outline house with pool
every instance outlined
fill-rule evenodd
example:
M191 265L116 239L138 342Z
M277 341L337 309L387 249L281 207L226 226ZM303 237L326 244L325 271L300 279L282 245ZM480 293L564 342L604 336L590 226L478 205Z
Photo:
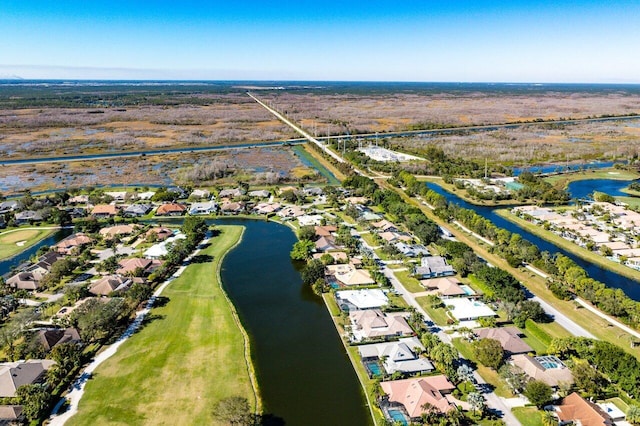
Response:
M446 398L456 388L445 375L432 376L391 381L384 381L379 384L385 393L380 405L386 418L390 420L408 424L412 421L420 421L421 415L426 413L433 408L444 415L455 408L455 404Z
M429 360L419 355L424 351L424 347L417 337L406 337L394 342L388 342L358 346L358 350L363 364L370 378L381 377L398 373L405 375L416 375L430 372L434 370L433 364Z
M467 298L449 298L444 300L444 304L448 307L450 314L458 321L473 321L485 317L497 317L496 313L484 303L478 300L474 300Z
M413 330L409 325L405 318L409 313L403 312L384 313L379 309L368 309L364 310L349 310L349 324L348 328L349 336L349 340L353 342L389 340L398 338L404 336L412 336L415 334Z
M347 312L354 310L362 310L380 308L388 304L389 300L383 290L379 289L360 289L356 290L348 290L336 291L335 294L336 301L341 310Z

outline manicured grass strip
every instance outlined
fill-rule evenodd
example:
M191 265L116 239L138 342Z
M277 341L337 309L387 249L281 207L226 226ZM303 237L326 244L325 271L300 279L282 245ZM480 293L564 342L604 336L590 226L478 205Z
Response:
M377 380L368 377L364 365L360 361L360 357L356 347L347 345L343 339L341 339L345 347L347 353L360 382L367 401L374 425L385 425L384 417L382 412L376 403L376 398L374 390L374 386ZM326 305L330 312L335 326L340 329L339 325L341 321L340 315L334 315L331 303L335 304L333 295L326 293L322 295Z
M411 272L408 270L403 271L394 271L394 273L403 286L409 291L413 293L417 293L426 291L425 287L423 287L417 279L411 276Z
M320 159L320 153L316 156L311 149L306 148L306 146L302 145L295 145L292 149L296 154L305 160L323 176L325 177L330 185L339 185L340 181L337 176L338 173L332 172L329 168L333 169L324 159Z
M422 296L414 298L426 312L433 321L437 324L441 326L447 325L448 317L445 309L441 307L435 309L431 307L428 296Z
M581 180L608 179L617 180L633 180L640 177L636 172L612 168L608 168L604 169L593 169L582 172L557 175L544 178L546 181L555 185L558 187L566 187L571 182Z
M6 259L16 255L27 249L57 231L57 229L18 229L14 230L0 232L0 260Z
M512 412L522 425L523 426L542 426L544 425L542 417L541 412L534 407L517 407L512 409Z
M458 350L463 357L476 363L478 372L483 379L494 388L495 393L499 396L507 398L510 398L514 396L508 387L506 383L502 380L497 372L477 362L473 354L473 351L470 344L464 341L460 338L454 338L452 341L453 346Z
M631 279L640 281L640 271L628 267L608 259L600 254L579 246L557 235L550 231L545 230L542 226L531 223L518 217L507 210L502 209L494 211L500 216L536 235L592 263Z
M96 370L95 377L87 383L86 392L79 405L79 412L67 423L73 425L128 424L144 425L213 424L211 409L215 402L229 396L245 396L252 406L256 405L248 367L245 360L245 342L231 306L220 287L219 268L224 255L240 240L244 228L237 226L218 226L222 233L211 241L211 245L199 253L204 259L203 263L192 263L182 275L169 285L161 296L167 298L167 303L152 310L147 324L120 347L119 351Z

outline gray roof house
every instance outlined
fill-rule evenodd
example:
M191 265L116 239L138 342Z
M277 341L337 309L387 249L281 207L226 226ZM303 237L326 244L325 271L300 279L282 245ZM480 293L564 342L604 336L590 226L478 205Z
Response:
M147 215L153 208L153 206L149 204L133 204L128 206L124 211L125 216L135 217Z
M21 208L21 202L16 200L12 200L8 201L0 202L0 214L1 214L16 210L20 208Z
M22 385L33 384L37 383L44 379L45 373L55 362L51 360L30 360L26 361L21 361L5 363L0 363L0 397L15 397L17 389Z
M383 367L387 374L392 374L398 372L405 374L413 374L426 373L434 370L433 364L424 357L420 357L419 353L424 351L424 347L416 337L400 338L397 342L389 342L358 346L358 351L363 361L380 359Z
M20 212L16 213L15 218L16 223L19 224L30 222L39 222L43 220L42 214L38 212L30 210Z
M233 189L225 189L220 191L218 195L219 198L234 198L239 197L245 194L245 193L244 189L240 188L235 188Z
M455 275L455 271L452 266L447 264L445 258L441 256L430 256L421 258L421 265L415 268L415 275L424 278L442 277L443 276Z
M251 191L247 194L251 197L260 198L266 198L270 197L271 193L267 190L256 190L255 191Z
M192 203L189 212L190 215L211 214L215 213L218 209L218 204L212 200L208 202L198 202Z

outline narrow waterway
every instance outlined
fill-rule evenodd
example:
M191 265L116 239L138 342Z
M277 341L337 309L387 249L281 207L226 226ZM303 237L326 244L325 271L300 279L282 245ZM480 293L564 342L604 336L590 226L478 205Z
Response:
M264 221L231 219L213 222L224 224L239 224L246 228L241 244L228 254L222 264L222 278L224 287L235 306L245 328L250 335L252 354L265 411L284 420L286 425L317 426L334 425L368 425L372 424L358 380L323 301L306 286L302 285L300 274L289 258L289 253L296 240L294 233L286 226Z
M494 207L479 206L468 203L456 195L448 192L438 185L433 183L427 183L427 187L444 196L448 202L460 205L461 207L473 210L480 215L490 220L497 226L513 233L518 233L525 239L537 246L542 251L547 251L553 254L557 252L561 253L572 259L577 264L586 270L589 276L604 283L609 287L622 289L629 297L637 301L640 301L640 283L595 265L533 234L513 223L503 218L496 213ZM580 191L594 191L590 185L594 185L593 181L580 181L575 184L580 183ZM610 181L617 182L619 186L621 181Z
M51 246L55 244L71 234L74 229L60 229L48 237L40 241L31 247L11 258L0 261L0 276L10 272L12 268L17 266L26 261L33 255L36 254L39 249L44 246Z

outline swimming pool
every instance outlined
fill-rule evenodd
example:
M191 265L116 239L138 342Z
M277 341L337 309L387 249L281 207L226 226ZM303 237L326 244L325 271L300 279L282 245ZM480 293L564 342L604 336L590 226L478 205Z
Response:
M561 360L554 356L548 355L546 356L542 356L533 358L537 361L546 369L553 369L564 368L565 366L562 362Z
M469 296L476 295L476 293L472 288L467 285L460 285L460 287L465 293L465 294Z
M381 376L383 375L381 367L377 361L368 361L364 363L366 368L370 374L370 375L374 377L377 376Z
M388 412L389 417L395 422L399 422L405 426L409 424L405 416L402 411L394 409L389 409Z

